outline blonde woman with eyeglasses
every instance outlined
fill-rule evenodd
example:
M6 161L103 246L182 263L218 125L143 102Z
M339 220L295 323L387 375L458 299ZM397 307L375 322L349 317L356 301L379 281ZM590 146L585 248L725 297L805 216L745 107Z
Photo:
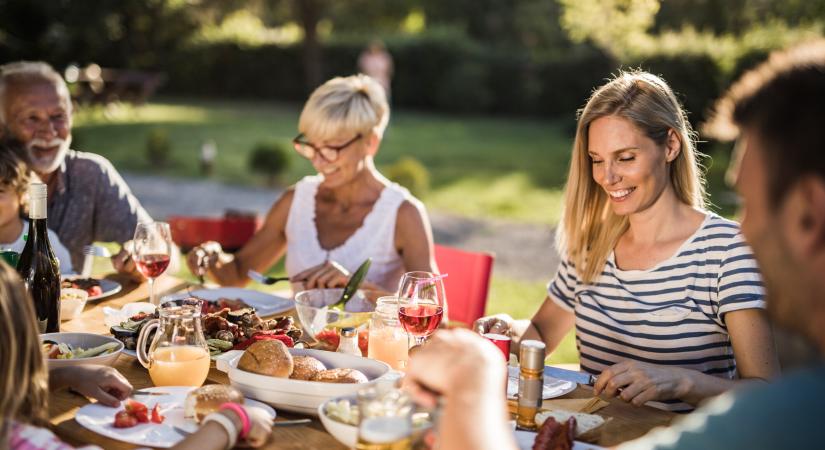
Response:
M273 205L262 227L241 250L233 255L224 252L216 242L207 242L189 252L188 263L193 273L205 273L222 285L239 286L248 283L248 270L266 271L286 254L286 270L296 289L344 287L351 273L367 258L373 259L363 287L372 298L397 290L401 274L411 271L436 271L431 228L424 206L405 189L384 177L375 167L374 158L379 149L389 118L389 108L382 86L365 74L331 79L314 91L305 105L299 120L299 134L293 141L296 152L311 162L318 175L305 177L287 190Z
M624 72L596 90L580 113L566 189L564 214L557 235L562 261L542 306L530 321L515 321L506 315L482 318L475 325L479 331L508 332L517 340L536 339L544 341L551 352L574 325L582 370L598 377L593 392L674 411L689 411L700 401L741 384L769 380L779 373L771 332L764 311L764 290L753 254L743 240L738 224L706 210L705 191L690 124L672 91L662 78L643 72Z

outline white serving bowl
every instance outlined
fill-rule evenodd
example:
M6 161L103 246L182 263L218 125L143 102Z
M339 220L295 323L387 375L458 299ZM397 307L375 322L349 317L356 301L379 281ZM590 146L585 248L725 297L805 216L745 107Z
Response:
M331 435L338 441L349 448L355 448L357 442L358 430L357 426L342 422L332 418L327 413L327 405L331 402L347 399L356 404L354 397L348 397L344 398L337 398L331 399L321 404L318 408L317 413L325 429Z
M294 356L302 355L311 356L321 361L328 369L337 368L349 368L361 371L368 379L369 383L330 383L279 378L247 372L236 367L243 351L229 351L216 358L216 367L220 370L228 373L230 383L241 391L246 396L272 405L279 409L311 415L316 415L319 406L331 398L353 395L360 389L383 377L392 376L392 372L386 363L371 359L341 353L307 349L289 349L290 353Z
M353 405L357 405L357 396L346 396L327 400L318 407L317 413L326 431L342 444L350 448L355 448L357 441L358 431L358 427L354 425L342 422L333 418L329 415L327 410L330 403L344 400L348 400ZM420 413L413 414L413 430L412 438L414 442L420 439L423 433L433 426L429 420L418 424L415 419Z
M61 321L73 320L78 317L82 313L88 298L88 292L82 289L70 288L61 288L60 297Z
M123 343L113 337L88 333L61 332L63 333L48 333L40 335L41 341L49 340L59 343L65 343L75 348L80 348L87 349L95 347L111 342L119 344L112 353L86 358L62 359L47 359L49 368L54 368L90 364L110 366L114 364L122 352L124 347Z

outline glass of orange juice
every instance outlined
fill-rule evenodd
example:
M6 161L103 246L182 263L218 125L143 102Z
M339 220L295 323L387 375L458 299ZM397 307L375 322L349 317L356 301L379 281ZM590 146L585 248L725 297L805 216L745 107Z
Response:
M398 297L379 297L377 304L370 321L368 352L368 357L385 362L397 370L405 370L408 358L408 350L409 346L408 335L399 323L398 314L399 302Z
M201 306L199 300L190 302L177 302L166 304L159 309L159 319L154 319L143 326L138 339L136 353L141 364L146 367L155 386L201 386L206 379L210 366L210 359L205 338L201 326ZM147 351L147 341L150 337L152 330L156 330Z

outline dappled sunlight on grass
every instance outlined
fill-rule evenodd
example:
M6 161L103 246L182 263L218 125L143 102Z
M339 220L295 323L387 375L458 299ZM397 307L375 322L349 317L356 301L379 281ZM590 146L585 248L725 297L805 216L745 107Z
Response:
M216 114L205 107L154 103L141 106L119 103L114 103L107 106L79 107L74 116L75 126L82 127L88 125L111 124L166 123L205 123Z
M426 202L430 207L472 217L490 215L528 222L554 224L558 222L564 195L560 189L543 189L537 186L523 173L505 173L498 176L482 176L474 175L459 179L455 182L433 190L432 194L426 197Z

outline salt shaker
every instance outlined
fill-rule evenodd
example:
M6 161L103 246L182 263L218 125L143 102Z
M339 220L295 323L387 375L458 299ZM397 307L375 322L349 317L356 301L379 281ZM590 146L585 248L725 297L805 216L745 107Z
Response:
M356 330L354 327L345 327L341 329L341 331L339 344L336 352L359 356L363 356L358 346L358 338Z

